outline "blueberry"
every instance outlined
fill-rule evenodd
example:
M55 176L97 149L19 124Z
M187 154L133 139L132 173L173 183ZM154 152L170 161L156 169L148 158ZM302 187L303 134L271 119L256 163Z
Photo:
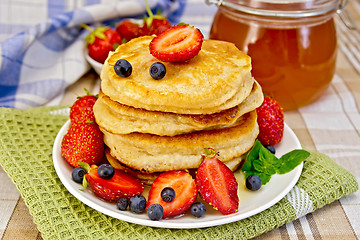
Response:
M115 64L114 66L114 70L117 75L121 77L129 77L131 75L132 71L132 66L127 60L123 59L119 59Z
M199 218L204 216L206 212L206 207L203 203L199 202L196 202L192 204L190 208L191 213L196 217Z
M260 189L262 185L262 183L260 177L257 175L251 175L247 177L246 182L246 187L250 190L255 191Z
M168 202L172 202L174 200L175 196L175 192L173 188L169 187L165 187L161 192L161 197L163 201Z
M84 168L80 167L77 167L73 169L72 174L72 178L75 182L80 183L82 183L84 177L87 172Z
M140 195L134 195L134 196L130 198L129 203L129 207L132 212L137 213L141 213L145 211L146 205L146 200L144 196Z
M116 204L117 204L118 209L122 211L126 210L129 204L129 202L127 198L121 197L123 198L119 198Z
M101 178L106 179L110 179L114 176L115 172L114 168L109 164L103 164L98 167L98 174Z
M147 214L150 219L156 221L160 220L163 216L164 211L162 206L159 204L152 204L148 207L147 212Z
M274 146L270 145L264 145L265 148L273 154L275 154L276 151Z
M150 73L151 77L155 79L155 80L159 80L163 78L164 77L166 73L166 69L165 65L160 62L156 62L152 64L150 68Z

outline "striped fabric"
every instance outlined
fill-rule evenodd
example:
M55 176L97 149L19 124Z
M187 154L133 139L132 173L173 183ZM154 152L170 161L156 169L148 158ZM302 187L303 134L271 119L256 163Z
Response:
M360 183L360 30L349 31L343 24L340 19L336 18L338 34L338 42L339 48L336 74L330 87L324 95L315 103L297 110L286 112L285 119L288 124L294 131L305 148L327 154L340 165L352 172ZM308 197L300 188L294 188L286 197L297 210L298 219L256 238L261 240L284 239L298 240L341 239L360 239L360 191L353 194L311 213L312 204ZM42 239L18 191L4 171L0 168L0 206L1 210L0 219L0 238L6 240L21 239L38 240ZM15 4L22 5L29 15L33 15L34 11L45 18L57 13L87 4L98 3L98 1L55 1L48 1L53 4L46 4L40 0L33 0L31 4L25 1L0 0L0 37L1 41L14 33L23 31L26 27L22 19L29 16L16 15L21 19L14 20ZM216 10L216 6L207 6L203 0L188 0L180 21L186 22L199 28L207 37L210 29L212 18ZM99 84L98 77L94 72L90 71L69 87L61 101L61 105L67 105L72 103L78 95L82 94L84 86L94 92L98 91ZM348 8L360 29L360 0L351 0ZM43 21L28 20L27 25L33 25ZM13 25L9 29L10 19ZM4 79L0 76L0 82Z

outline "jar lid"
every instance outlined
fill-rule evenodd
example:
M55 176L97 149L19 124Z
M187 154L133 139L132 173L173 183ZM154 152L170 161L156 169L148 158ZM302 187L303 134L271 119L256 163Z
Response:
M272 17L291 18L308 17L320 15L335 11L342 11L346 6L349 0L250 0L205 0L207 4L215 4L215 5L228 7L239 11L255 15L267 16Z

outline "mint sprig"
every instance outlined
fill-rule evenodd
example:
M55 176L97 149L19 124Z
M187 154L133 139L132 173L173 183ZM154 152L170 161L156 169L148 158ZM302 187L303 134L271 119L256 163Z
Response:
M272 175L277 174L283 174L287 173L291 171L295 168L311 154L308 151L300 149L296 149L289 152L278 158L270 152L257 140L256 141L252 149L248 154L245 162L242 169L245 173L245 179L251 175L258 175L262 181L262 185L264 185L270 181Z

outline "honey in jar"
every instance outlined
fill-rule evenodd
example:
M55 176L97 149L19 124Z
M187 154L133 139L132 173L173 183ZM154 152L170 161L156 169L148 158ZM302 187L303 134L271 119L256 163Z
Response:
M333 16L338 6L338 2L333 0L323 1L296 0L285 2L281 0L244 1L224 0L218 9L214 18L209 38L232 42L241 50L248 54L252 60L252 74L262 87L265 94L273 97L287 110L295 109L313 102L328 88L335 72L337 49L336 31Z

